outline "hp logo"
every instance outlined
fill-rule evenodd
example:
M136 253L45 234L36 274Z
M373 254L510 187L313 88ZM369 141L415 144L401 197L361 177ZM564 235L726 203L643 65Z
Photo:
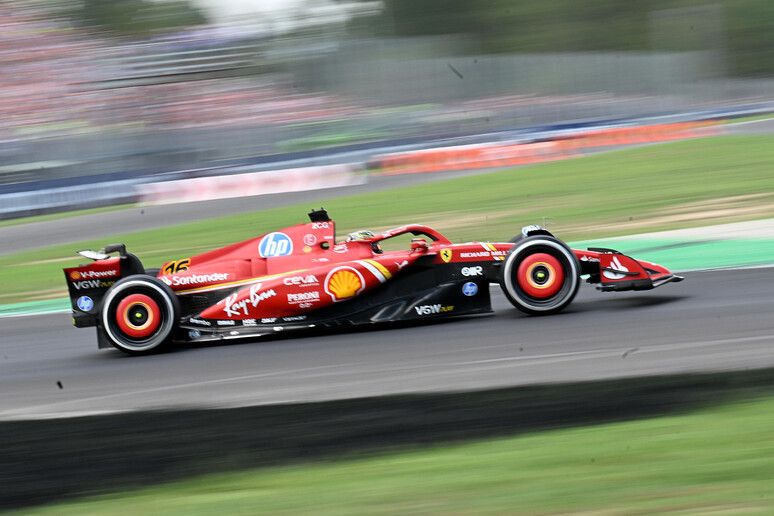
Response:
M77 306L81 311L86 312L90 311L94 307L94 303L92 299L87 296L83 296L77 299Z
M479 289L478 285L476 283L472 282L467 282L463 285L462 289L462 293L466 296L470 297L476 295Z
M265 258L282 256L286 256L291 254L293 250L293 245L291 239L283 233L278 232L274 232L266 235L261 241L259 247L259 252L260 256Z

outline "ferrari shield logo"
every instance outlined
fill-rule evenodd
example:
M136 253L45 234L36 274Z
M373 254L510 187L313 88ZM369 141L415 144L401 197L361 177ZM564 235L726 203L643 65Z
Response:
M451 261L452 255L452 250L450 249L443 249L440 251L440 255L443 261L447 263Z

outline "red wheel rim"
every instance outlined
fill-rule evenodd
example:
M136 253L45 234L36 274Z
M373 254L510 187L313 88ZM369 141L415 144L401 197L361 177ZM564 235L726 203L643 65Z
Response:
M132 294L123 299L118 305L116 312L116 317L118 325L122 332L131 337L136 338L144 338L153 334L158 328L162 319L160 308L154 299L144 294Z
M564 281L564 270L559 260L555 257L549 254L543 253L535 253L525 258L519 265L517 272L517 280L520 287L524 292L530 296L537 298L547 298L552 296L560 290Z

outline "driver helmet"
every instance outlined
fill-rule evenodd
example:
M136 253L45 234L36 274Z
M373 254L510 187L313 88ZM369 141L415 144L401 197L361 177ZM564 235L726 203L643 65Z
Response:
M348 234L347 239L348 242L353 241L367 240L372 238L376 236L375 232L368 230L360 230ZM373 242L371 245L373 252L377 254L382 254L383 252L379 242Z

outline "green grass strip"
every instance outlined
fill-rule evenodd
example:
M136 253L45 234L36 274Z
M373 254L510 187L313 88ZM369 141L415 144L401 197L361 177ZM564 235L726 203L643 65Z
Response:
M774 113L765 113L765 114L742 117L729 119L724 122L727 124L744 123L749 122L765 120L769 119L774 118Z
M774 410L774 397L720 406L694 413L552 431L519 437L493 439L461 445L443 446L370 458L317 463L207 476L147 489L11 513L21 515L115 515L154 514L177 515L297 515L492 514L540 515L545 514L770 514L774 512L774 492L771 487L774 464L774 442L770 415Z
M16 316L20 315L53 313L70 311L72 308L69 298L63 298L41 301L20 303L5 305L0 305L0 317Z

